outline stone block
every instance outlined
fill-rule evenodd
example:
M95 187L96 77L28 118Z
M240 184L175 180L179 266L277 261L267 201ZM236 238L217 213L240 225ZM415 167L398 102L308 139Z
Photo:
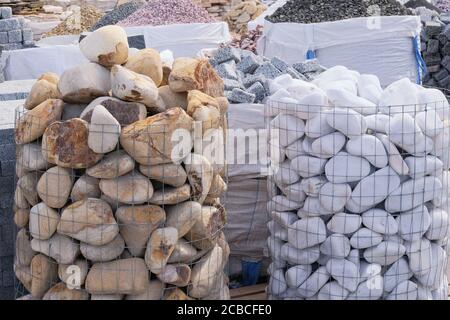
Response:
M426 52L431 54L439 52L439 40L435 39L430 39L427 44L426 51Z
M433 74L433 78L437 81L440 81L449 75L449 72L444 68L442 69L437 72Z
M12 8L10 7L0 7L0 13L1 19L8 19L12 18Z
M22 32L22 38L23 42L29 41L33 41L33 33L31 29L23 29Z
M0 44L0 48L2 51L6 51L17 50L24 48L23 47L22 43L18 42L20 43L16 43Z
M445 88L449 87L450 83L450 75L446 77L439 81L438 80L439 87L444 88Z
M279 71L284 72L290 67L289 64L282 60L277 57L273 57L271 60L272 65L276 67Z
M214 60L219 64L221 64L228 61L235 60L233 61L237 63L242 60L241 59L241 55L239 49L232 47L222 47L224 48L219 48L215 55L214 56Z
M18 29L16 30L14 30L8 31L8 43L21 43L22 41L22 30Z
M223 79L227 79L238 80L238 76L236 72L236 63L232 60L226 63L223 63L217 66L215 70L216 70L217 74Z
M18 19L16 18L8 18L10 19L6 19L0 20L0 32L1 32L20 29L20 23Z
M238 88L243 89L243 86L239 81L230 79L223 79L224 85L224 90L227 91L231 91L235 88Z
M442 24L438 22L432 21L427 21L425 24L424 31L425 29L425 34L429 37L431 37L436 36L440 34L443 28Z
M435 73L439 71L440 71L441 67L439 64L433 64L435 65L431 65L427 66L427 71L430 73Z
M256 82L246 90L247 92L255 95L255 99L254 102L258 103L262 102L267 95L267 93L264 87L260 82Z
M268 79L274 79L281 75L282 74L273 64L269 62L265 62L255 70L254 74L256 75L260 74L267 78Z
M248 55L243 58L242 58L241 62L237 64L237 69L243 72L244 73L253 73L260 65L255 55L253 53L252 55Z
M8 33L6 32L0 32L0 44L7 44L8 42Z
M446 70L447 68L447 71L450 71L450 56L446 56L442 59L441 64Z
M256 97L255 94L250 93L245 91L241 89L236 88L231 91L230 98L229 98L232 102L241 103L252 103L254 102Z
M424 60L427 66L430 65L439 64L441 61L441 55L438 53L431 54L427 53L425 53L424 56Z

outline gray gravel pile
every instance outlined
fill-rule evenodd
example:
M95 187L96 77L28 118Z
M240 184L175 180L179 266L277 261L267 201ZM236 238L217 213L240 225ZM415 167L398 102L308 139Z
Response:
M430 10L433 10L439 13L441 13L441 10L437 7L435 6L431 3L425 0L411 0L405 3L405 7L413 9L416 8L420 7L424 7Z
M91 29L92 32L104 26L109 25L116 25L119 21L123 20L132 14L140 8L145 4L145 0L134 0L121 5L117 7L112 11L105 14Z
M270 59L255 55L252 51L243 50L228 46L219 49L210 60L218 75L223 79L225 87L225 95L231 103L261 103L270 95L269 82L282 74L289 74L293 78L307 81L311 80L318 74L325 70L316 60L311 60L291 65L276 57Z
M289 0L286 4L275 11L274 14L266 18L268 21L275 23L289 22L298 23L317 23L329 21L335 21L352 18L372 16L374 11L372 6L376 5L379 7L382 16L403 15L409 15L410 13L408 9L395 0L369 0L365 1L359 0L348 0L344 1L340 0Z

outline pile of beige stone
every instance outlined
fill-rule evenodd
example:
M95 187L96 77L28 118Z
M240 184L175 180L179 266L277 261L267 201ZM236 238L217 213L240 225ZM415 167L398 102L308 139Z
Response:
M224 19L229 25L231 30L238 33L242 33L247 31L247 26L248 22L255 19L263 13L268 7L259 0L245 0L234 6L231 9L224 17Z
M145 49L131 55L124 30L117 26L106 26L92 33L82 40L79 47L89 62L67 70L59 77L51 73L43 74L33 87L22 111L18 113L15 132L17 147L17 184L15 194L15 222L18 228L14 266L15 274L29 293L21 299L225 299L229 296L226 277L223 270L229 256L229 248L222 231L227 215L219 200L227 186L224 181L225 163L212 158L201 145L213 135L222 136L226 129L225 113L229 103L223 96L224 84L206 59L178 58L170 65L163 63L158 52L152 49Z

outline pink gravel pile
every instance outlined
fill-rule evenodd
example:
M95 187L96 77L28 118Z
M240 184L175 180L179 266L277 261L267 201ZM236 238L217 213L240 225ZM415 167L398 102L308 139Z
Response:
M189 0L150 0L148 3L132 14L125 19L119 22L118 25L123 26L161 25L178 24L201 23L206 23L217 22L214 18L210 16L208 12L203 8L195 4Z

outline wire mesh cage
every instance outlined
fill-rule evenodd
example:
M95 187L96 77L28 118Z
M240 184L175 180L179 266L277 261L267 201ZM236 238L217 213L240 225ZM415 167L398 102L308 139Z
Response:
M268 245L272 261L269 268L270 280L267 290L270 299L369 300L448 299L447 264L447 244L449 231L448 202L449 192L448 188L450 140L449 103L441 93L443 99L421 104L367 107L345 106L336 107L277 102L273 98L266 103L266 124L270 132L269 147L271 163L271 174L269 178L268 227L270 234Z
M115 300L154 300L229 299L227 277L223 271L229 255L229 248L222 230L226 222L226 211L220 200L227 188L225 159L222 155L225 146L224 137L227 125L224 113L197 122L182 108L171 108L163 112L147 114L147 108L139 103L129 103L110 97L103 97L81 107L50 98L32 110L17 109L15 123L15 136L17 145L16 182L14 205L17 229L14 268L17 279L16 298L24 299Z

